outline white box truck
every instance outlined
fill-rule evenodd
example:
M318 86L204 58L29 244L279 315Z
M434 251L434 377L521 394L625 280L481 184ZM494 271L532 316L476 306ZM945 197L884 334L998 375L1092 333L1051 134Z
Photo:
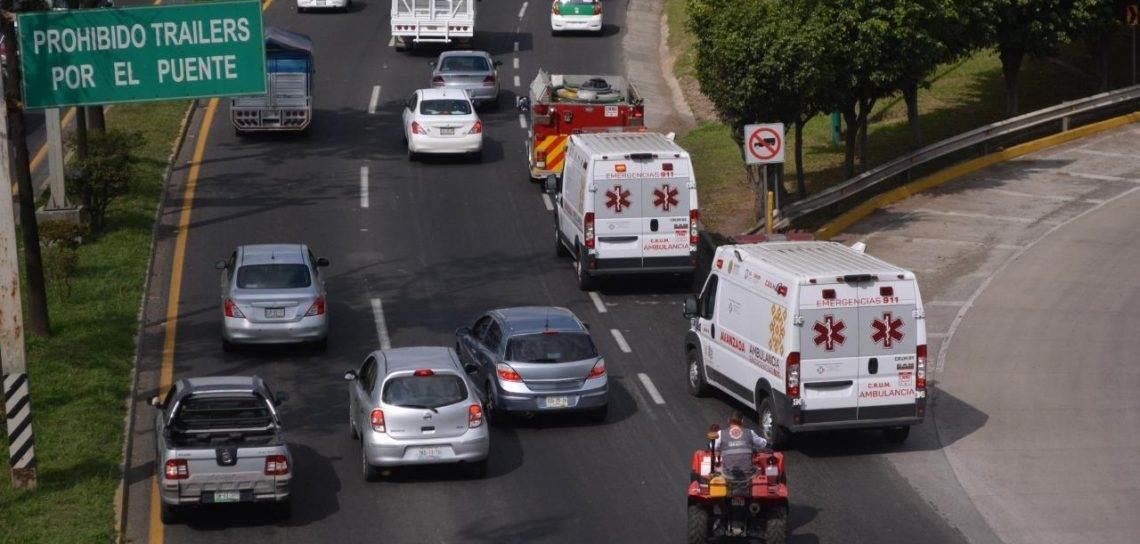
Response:
M390 19L393 44L399 52L408 49L419 43L449 43L456 41L468 47L473 39L476 13L475 3L479 0L392 0Z
M685 300L685 316L692 321L685 343L689 392L700 397L713 387L757 410L761 435L780 447L793 432L845 428L882 428L890 441L905 441L911 426L922 422L925 416L927 355L924 311L915 274L839 243L811 241L725 245L716 249L709 275L699 296Z

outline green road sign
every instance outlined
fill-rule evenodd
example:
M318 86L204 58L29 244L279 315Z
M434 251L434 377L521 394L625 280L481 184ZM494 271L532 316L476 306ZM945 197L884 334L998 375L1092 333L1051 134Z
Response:
M36 108L266 93L265 51L260 0L237 1L152 7L29 13L18 15L19 42L25 104L29 108Z

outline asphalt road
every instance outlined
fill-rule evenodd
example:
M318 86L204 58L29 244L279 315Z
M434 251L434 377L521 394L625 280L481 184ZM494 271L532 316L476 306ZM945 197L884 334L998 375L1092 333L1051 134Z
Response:
M526 85L540 67L558 73L622 73L621 41L627 1L607 1L607 28L602 37L550 37L546 2L532 2L520 18L521 1L482 2L476 46L503 60L501 110L484 113L486 148L480 165L453 159L408 163L402 145L398 103L427 82L433 51L398 53L388 46L388 1L355 2L352 14L297 14L287 1L272 4L266 23L304 32L314 38L317 58L316 120L309 137L234 137L223 101L211 126L196 190L182 276L173 377L257 373L291 397L283 409L296 461L293 520L281 522L254 508L199 511L163 531L166 542L663 542L683 539L689 459L711 421L723 422L733 406L723 398L694 399L685 392L681 347L687 323L680 315L680 303L690 287L669 279L612 283L600 291L600 304L576 288L569 262L554 257L551 217L536 186L527 181L523 128L513 107L514 74ZM612 385L610 418L603 424L544 417L493 430L489 478L471 481L448 469L409 470L380 483L366 484L359 473L359 445L348 438L346 385L341 376L379 345L374 300L380 302L393 346L453 345L453 331L489 308L522 304L552 304L568 307L589 323L606 358ZM789 454L792 542L959 542L961 538L879 454L891 450L877 432L816 435ZM318 355L287 349L222 354L219 332L217 261L239 244L302 241L333 262L327 272L332 330L328 354ZM163 213L144 331L139 400L153 395L160 365L174 235L195 137L184 147ZM130 472L129 536L136 542L147 541L152 463L149 411L139 407ZM368 167L368 208L362 207L361 167ZM657 403L638 377L643 373L656 386L663 402ZM382 89L376 115L366 111L375 85ZM623 353L611 330L618 330L632 350ZM199 109L189 134L197 135L203 116Z

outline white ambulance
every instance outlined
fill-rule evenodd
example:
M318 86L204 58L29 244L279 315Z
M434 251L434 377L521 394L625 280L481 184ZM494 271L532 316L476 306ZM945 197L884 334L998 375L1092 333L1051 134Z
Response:
M924 311L915 274L839 243L810 241L806 242L775 242L721 246L716 250L710 274L699 297L690 297L685 304L685 316L692 321L685 343L689 390L698 397L715 388L757 410L761 435L778 446L786 444L790 432L846 428L882 428L890 441L903 442L909 433L909 427L922 422L925 414L927 355Z
M571 135L560 186L553 177L547 179L546 189L555 199L555 223L554 242L558 256L570 255L575 260L579 286L583 290L593 289L594 280L599 276L645 273L671 273L690 274L695 270L699 221L697 190L689 153L665 135L647 132L600 132Z

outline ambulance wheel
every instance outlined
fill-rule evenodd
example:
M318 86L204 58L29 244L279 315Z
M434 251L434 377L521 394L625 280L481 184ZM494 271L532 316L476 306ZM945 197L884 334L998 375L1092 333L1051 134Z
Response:
M787 530L786 525L787 511L786 507L780 507L770 511L765 521L764 538L765 544L785 544L787 537Z
M596 280L589 275L586 269L586 253L584 249L580 249L579 251L575 269L577 274L578 285L581 291L590 291L596 289Z
M695 397L703 397L707 395L709 391L704 372L703 363L700 358L697 349L689 349L687 356L687 372L688 376L687 383L690 394Z
M567 257L571 255L569 251L562 242L557 226L554 231L554 238L555 252L557 257Z
M708 541L709 531L709 511L697 504L691 504L688 506L687 525L687 540L688 544L703 544Z
M772 449L782 449L788 444L788 432L777 421L773 402L771 396L765 396L761 402L757 411L759 421L760 433Z
M905 442L909 435L910 430L910 426L903 426L899 427L892 427L883 429L884 435L888 442L899 444Z

